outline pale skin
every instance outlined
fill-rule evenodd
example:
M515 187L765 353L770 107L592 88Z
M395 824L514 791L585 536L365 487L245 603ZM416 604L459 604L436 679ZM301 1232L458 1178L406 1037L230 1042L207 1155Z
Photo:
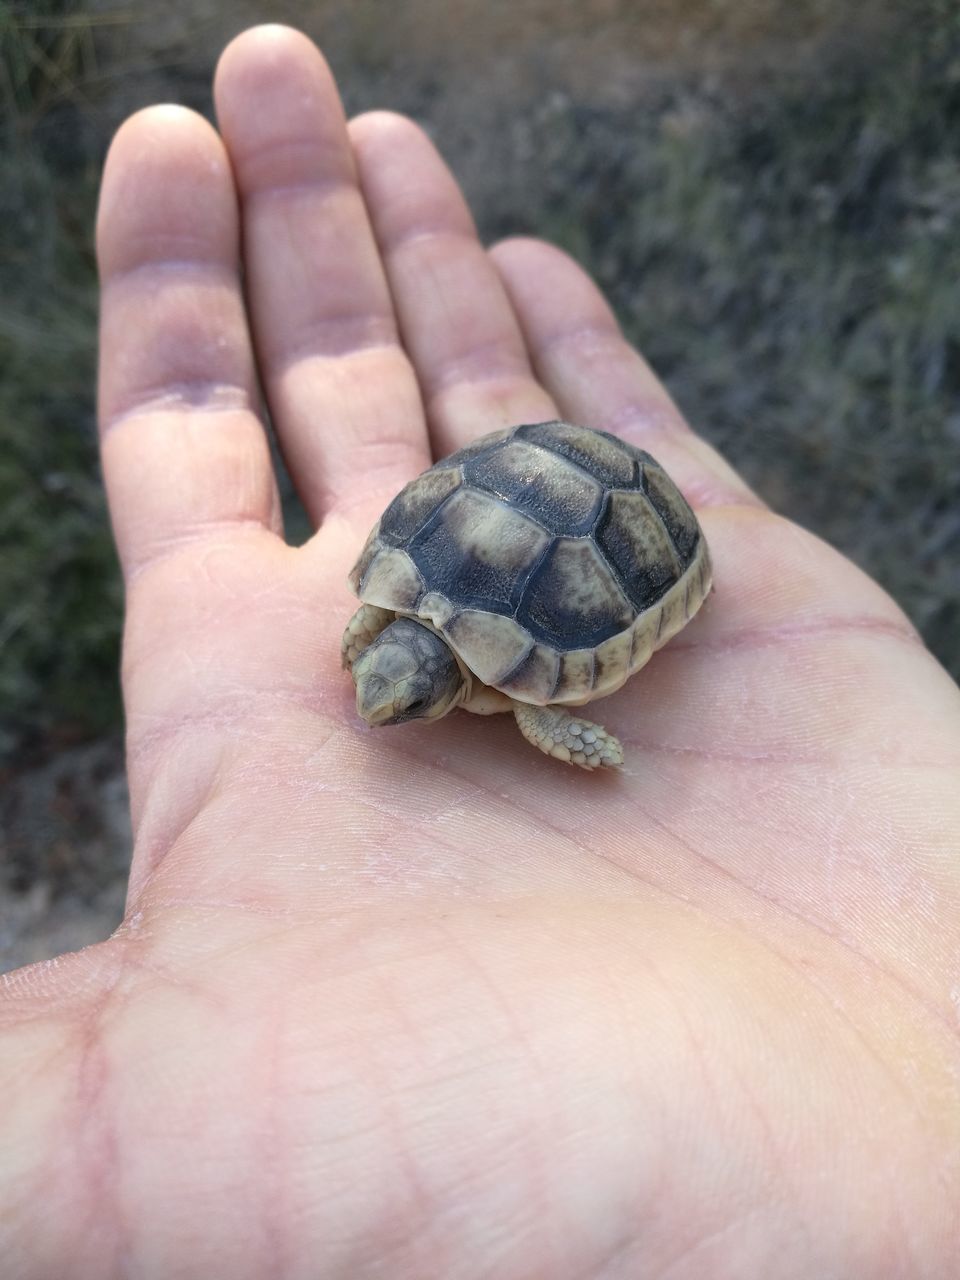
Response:
M155 107L123 125L107 160L97 234L103 283L101 403L104 475L129 594L123 665L135 845L126 922L107 943L7 977L0 1002L0 1255L9 1278L211 1277L571 1280L949 1276L960 1253L960 798L960 697L892 600L841 555L771 512L686 424L578 267L554 248L524 239L482 249L452 176L415 124L381 112L344 122L328 68L304 37L271 27L244 33L226 50L215 77L219 133L183 108ZM361 724L338 645L355 604L344 578L369 528L396 489L436 457L497 426L560 416L617 431L658 456L697 509L714 557L716 592L689 626L602 708L629 753L625 769L592 776L531 751L506 716L460 716L386 732ZM256 389L255 358L278 436L318 532L303 548L286 546Z

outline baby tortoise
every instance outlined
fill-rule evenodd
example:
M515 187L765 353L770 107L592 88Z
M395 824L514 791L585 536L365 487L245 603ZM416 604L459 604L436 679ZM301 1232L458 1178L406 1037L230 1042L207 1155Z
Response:
M711 587L708 548L695 516L669 477L650 455L606 433L555 420L496 431L442 460L408 484L387 507L348 578L363 604L346 627L341 654L355 681L359 715L370 725L398 724L414 719L437 720L458 706L481 715L510 710L527 740L549 755L587 769L623 764L621 743L601 727L567 710L615 691L692 618Z

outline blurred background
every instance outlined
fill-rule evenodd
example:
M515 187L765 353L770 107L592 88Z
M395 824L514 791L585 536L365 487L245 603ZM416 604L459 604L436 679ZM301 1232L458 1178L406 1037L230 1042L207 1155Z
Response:
M211 115L211 71L224 41L250 23L279 19L301 27L322 45L339 79L349 113L385 106L410 113L430 131L460 177L486 240L522 230L559 241L599 278L622 319L696 427L729 456L767 500L848 553L897 598L954 677L960 672L960 10L954 0L316 0L312 3L0 1L0 970L102 938L119 922L129 847L117 676L121 594L98 474L95 445L96 285L92 230L99 174L110 135L127 113L153 101L179 101ZM306 537L305 518L287 498L293 536Z

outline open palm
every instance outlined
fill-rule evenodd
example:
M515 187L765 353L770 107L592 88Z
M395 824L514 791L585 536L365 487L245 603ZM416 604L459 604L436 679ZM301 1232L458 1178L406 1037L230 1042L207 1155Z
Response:
M958 694L890 599L836 552L764 509L723 461L689 431L582 271L554 248L523 240L483 251L455 183L424 135L407 120L379 113L345 124L331 77L315 48L290 30L268 27L243 34L224 54L215 84L222 137L186 110L156 107L129 120L115 140L104 178L99 237L103 281L103 464L129 593L124 661L135 850L127 920L108 943L8 977L0 1010L3 1126L0 1239L4 1278L546 1278L950 1277L960 1254L960 898ZM451 448L495 427L559 416L618 432L662 460L698 511L715 561L716 591L694 622L597 714L626 745L624 772L591 777L538 755L505 716L370 731L358 723L338 641L353 607L344 576L370 525L401 484ZM304 548L286 546L259 403L253 350L273 424L317 532Z

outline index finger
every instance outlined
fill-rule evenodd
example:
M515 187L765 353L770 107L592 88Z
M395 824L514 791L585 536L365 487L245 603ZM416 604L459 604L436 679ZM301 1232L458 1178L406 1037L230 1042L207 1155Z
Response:
M200 116L177 106L152 107L131 117L117 132L105 164L98 217L97 247L101 278L101 332L99 406L103 468L118 551L128 578L173 548L204 538L254 529L280 531L280 510L265 432L257 411L257 383L239 280L237 208L227 155L216 133Z

